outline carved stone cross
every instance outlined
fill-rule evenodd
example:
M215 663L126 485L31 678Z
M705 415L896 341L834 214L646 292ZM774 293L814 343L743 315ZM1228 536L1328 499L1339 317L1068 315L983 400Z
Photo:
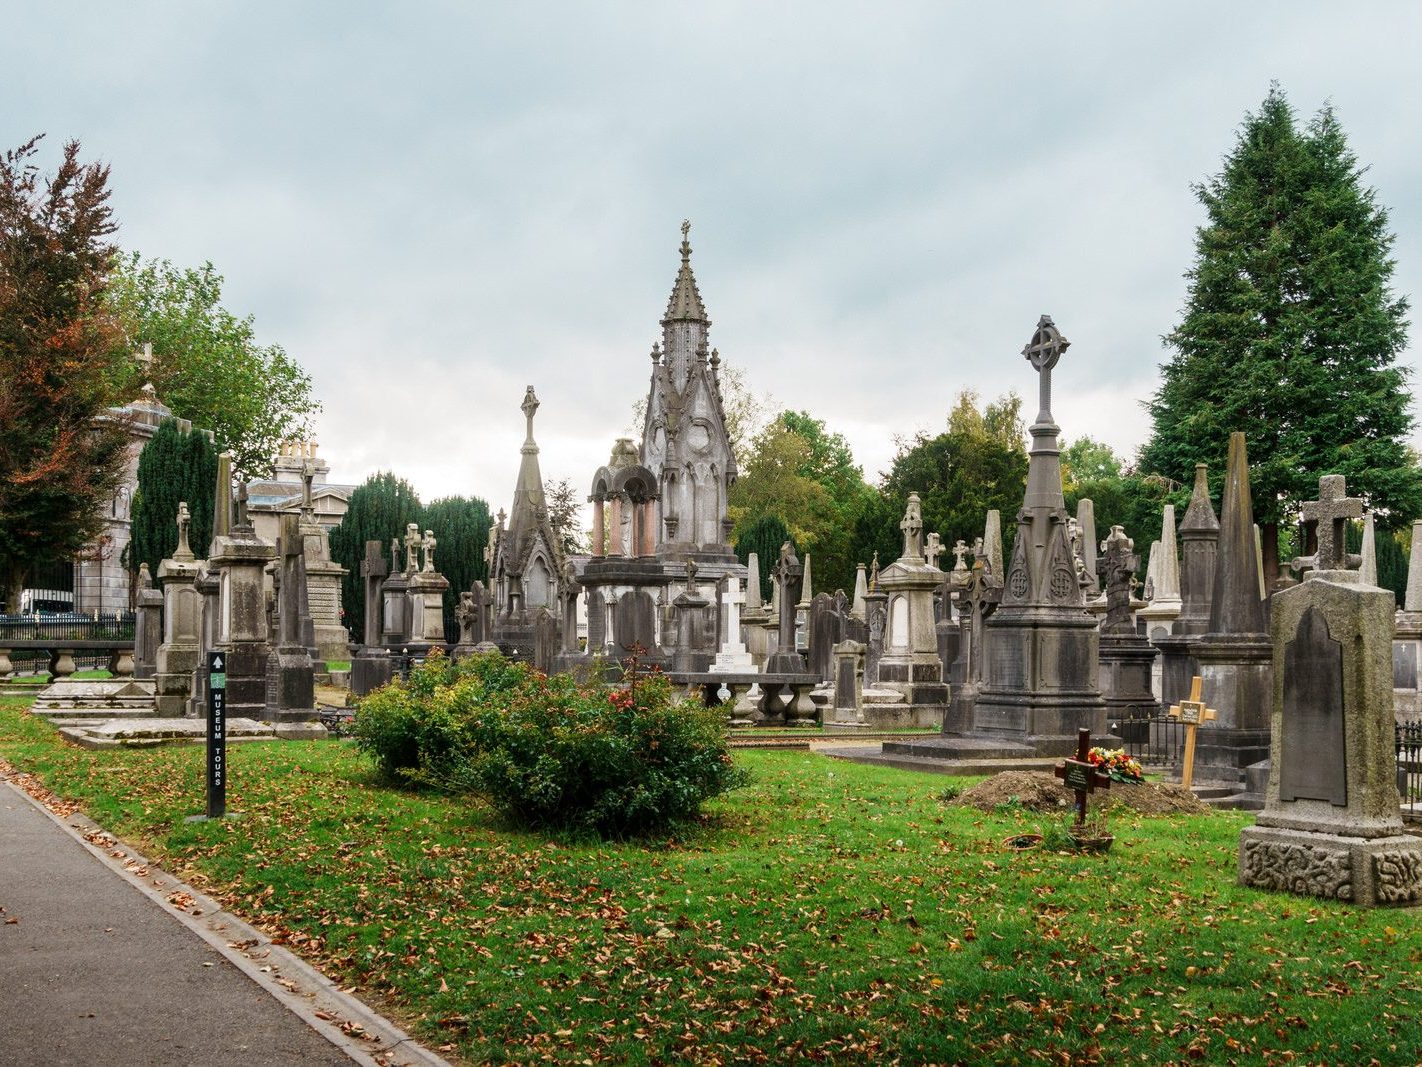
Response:
M1037 422L1050 422L1051 372L1070 343L1060 332L1049 315L1043 314L1032 337L1021 352L1039 374L1040 398L1040 411Z
M1099 772L1089 759L1090 745L1090 730L1081 727L1078 731L1078 744L1076 758L1066 758L1054 771L1055 776L1062 779L1067 788L1072 789L1076 796L1076 825L1083 826L1086 821L1088 795L1098 788L1110 789L1110 777Z
M389 572L388 565L381 550L380 541L368 541L366 545L366 552L360 566L360 572L363 577L385 577Z
M389 573L393 574L401 572L400 557L401 553L400 540L397 536L391 539L391 564Z
M142 365L145 379L151 381L154 366L156 359L153 354L151 342L145 342L141 350L135 357L136 361Z
M422 540L417 523L408 523L404 540L406 551L406 573L414 573L419 569L418 550L422 544Z
M423 572L432 574L435 570L434 559L434 552L437 545L437 541L433 534L432 530L426 530L422 543L424 554Z
M937 532L932 532L928 535L925 554L930 566L937 568L939 557L946 551Z
M1346 524L1348 520L1363 518L1364 506L1362 499L1346 497L1346 478L1341 475L1326 475L1319 478L1319 500L1302 503L1301 516L1304 522L1316 524L1317 551L1311 561L1316 570L1343 570L1354 561L1346 551Z
M917 493L910 493L904 516L899 525L904 537L903 556L910 558L923 558L923 528L920 499Z
M176 560L189 561L195 559L189 544L189 527L191 520L191 515L187 503L184 501L179 503L176 519L179 533L179 543L172 557Z
M955 558L955 564L953 570L956 572L962 572L968 570L964 559L971 551L968 545L960 538L956 542L953 548L952 553Z
M1183 758L1181 784L1182 788L1189 789L1192 783L1197 729L1200 724L1217 718L1216 710L1206 706L1202 699L1202 677L1197 675L1192 679L1190 697L1169 708L1168 715L1186 726L1186 735Z
M1135 570L1139 565L1139 556L1134 550L1134 544L1120 525L1112 526L1110 534L1101 544L1103 570L1106 577L1107 611L1101 632L1113 634L1132 634L1136 631L1131 618L1131 593Z

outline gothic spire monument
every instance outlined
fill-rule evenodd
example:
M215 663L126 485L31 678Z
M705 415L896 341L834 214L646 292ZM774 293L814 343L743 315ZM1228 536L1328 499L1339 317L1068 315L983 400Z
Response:
M690 555L699 560L731 559L727 496L738 472L726 425L719 385L720 353L707 349L710 324L691 266L690 222L683 222L679 267L662 325L662 342L651 349L652 370L640 452L641 464L654 474L659 495L658 556L683 561Z
M1095 619L1087 612L1070 540L1061 476L1059 432L1051 411L1051 373L1070 344L1045 314L1022 353L1039 375L1039 411L1029 430L1032 440L1025 500L1017 516L1017 533L1005 576L1001 604L989 622L984 683L974 711L973 734L1027 746L1041 756L1070 755L1079 728L1087 727L1094 738L1106 736L1105 707L1098 683L1098 633Z
M539 461L539 448L534 437L533 422L540 404L533 387L529 385L521 406L526 423L526 438L520 450L521 459L506 529L501 522L492 532L489 577L496 592L498 611L493 629L495 642L508 652L522 656L532 655L532 614L542 607L557 613L558 585L563 565L561 546L549 520Z
M643 663L671 663L670 649L678 642L667 606L680 594L712 600L727 575L742 583L746 573L731 549L727 496L737 472L720 393L720 355L707 347L710 322L691 266L690 223L683 221L679 266L661 325L661 340L650 348L651 374L640 446L625 437L617 441L606 464L594 472L590 488L593 530L591 553L578 578L588 597L588 653L624 659L632 647L643 648ZM719 648L727 633L723 625L720 632L697 635L698 647ZM705 612L705 627L716 628L716 613ZM687 580L687 560L695 561L694 580Z

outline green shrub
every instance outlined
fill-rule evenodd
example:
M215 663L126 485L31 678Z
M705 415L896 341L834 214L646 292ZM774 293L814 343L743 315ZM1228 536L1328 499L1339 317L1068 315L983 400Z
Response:
M511 822L524 827L588 830L614 837L652 832L695 815L703 801L737 786L745 780L727 751L722 716L688 701L675 700L667 678L630 673L626 684L610 689L567 675L547 676L497 655L470 657L456 665L436 656L412 672L408 682L397 682L367 697L357 714L354 733L358 744L387 776L450 791L478 793Z

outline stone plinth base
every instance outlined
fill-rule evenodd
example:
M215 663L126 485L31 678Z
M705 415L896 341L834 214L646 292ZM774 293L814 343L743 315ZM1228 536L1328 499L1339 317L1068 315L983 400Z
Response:
M1194 776L1197 781L1244 785L1247 768L1270 757L1271 732L1267 729L1257 730L1223 729L1208 724L1198 729L1197 734Z
M1253 826L1240 831L1238 884L1250 887L1336 900L1366 906L1407 906L1422 903L1422 839L1403 835L1370 839L1289 829Z
M865 702L862 708L863 721L856 724L878 730L889 730L917 728L941 729L946 708L943 704L924 704Z
M276 648L268 657L266 705L263 711L263 719L270 722L285 722L315 720L317 716L314 692L314 673L309 652L304 646Z
M944 712L949 701L949 687L942 681L942 665L935 656L931 661L902 661L887 656L879 661L877 686L882 689L893 689L902 693L906 704L932 706L936 708L935 725L941 724Z
M1151 673L1158 650L1143 638L1129 636L1101 635L1099 656L1099 683L1106 706L1108 722L1150 719L1157 713L1159 706L1155 697Z

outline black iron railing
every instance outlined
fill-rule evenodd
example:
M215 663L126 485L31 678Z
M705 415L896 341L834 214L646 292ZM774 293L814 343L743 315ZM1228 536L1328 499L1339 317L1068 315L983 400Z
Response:
M102 615L75 613L0 615L0 648L4 648L12 642L52 642L56 649L67 641L101 641L132 644L135 632L135 615L131 612ZM42 649L12 649L9 657L16 672L23 673L47 670L50 658L49 652ZM105 650L75 650L74 658L76 669L85 670L106 668L113 653Z
M1115 718L1107 722L1111 733L1122 738L1122 746L1128 755L1135 759L1145 768L1159 769L1177 767L1181 764L1186 729L1179 721L1155 711L1150 713L1128 715Z
M1409 818L1422 819L1422 719L1396 724L1395 740L1397 763L1397 782L1404 815Z

